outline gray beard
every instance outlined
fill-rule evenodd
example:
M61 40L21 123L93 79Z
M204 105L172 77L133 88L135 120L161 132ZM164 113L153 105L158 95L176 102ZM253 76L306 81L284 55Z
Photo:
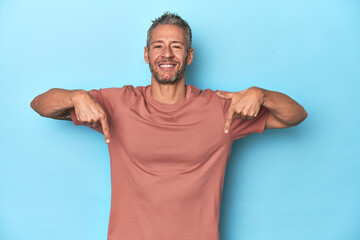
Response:
M183 72L178 72L170 79L164 79L159 76L155 71L152 71L152 74L157 82L160 84L167 85L167 84L172 85L178 82L179 82L179 81L184 74L184 70Z
M185 64L182 69L179 69L174 76L170 79L165 79L160 77L155 70L152 65L153 64L149 64L150 70L152 74L152 75L159 84L168 85L166 84L172 85L180 81L180 79L184 76L185 72ZM185 59L187 59L187 54L186 57Z

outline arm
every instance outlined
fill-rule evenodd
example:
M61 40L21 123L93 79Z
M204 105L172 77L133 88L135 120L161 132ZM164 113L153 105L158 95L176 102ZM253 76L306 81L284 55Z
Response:
M301 123L307 117L307 113L303 107L298 103L294 100L288 96L282 93L258 88L254 88L263 93L262 96L263 101L262 105L268 109L270 113L265 126L266 129L275 128L283 128L295 126Z
M78 95L82 94L86 94L86 91L82 90L69 90L63 89L53 88L44 93L39 95L32 100L31 105L32 109L42 116L45 117L56 119L70 120L71 121L69 108L70 109L74 107L74 98L78 97Z
M217 92L219 97L232 100L231 101L226 119L224 132L228 134L233 117L240 119L240 118L247 119L252 119L256 117L262 105L268 109L270 113L266 123L265 128L284 128L297 125L303 121L307 116L305 109L295 101L286 95L278 92L270 91L256 87L252 87L243 91L223 93Z
M70 113L70 109L74 108L78 120L85 124L92 124L95 128L101 124L105 138L107 144L110 142L110 133L106 114L102 106L87 92L83 90L70 90L54 88L34 98L31 103L31 107L41 116L50 118L66 120L71 120Z

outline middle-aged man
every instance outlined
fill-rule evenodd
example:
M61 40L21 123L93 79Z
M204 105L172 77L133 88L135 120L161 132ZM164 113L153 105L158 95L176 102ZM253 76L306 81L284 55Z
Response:
M297 125L305 119L307 114L303 107L286 95L276 92L254 87L238 92L213 91L209 89L201 90L191 85L185 84L185 66L191 64L193 57L193 49L191 45L191 31L187 22L175 14L166 13L154 20L148 31L147 42L144 53L145 61L149 64L151 73L151 85L134 87L130 84L119 88L109 88L89 91L79 90L52 89L36 97L31 104L32 108L42 116L51 118L72 120L76 125L84 124L104 134L110 153L112 186L111 207L108 231L108 240L219 240L219 213L225 170L233 141L255 132L259 133L268 128L284 128Z

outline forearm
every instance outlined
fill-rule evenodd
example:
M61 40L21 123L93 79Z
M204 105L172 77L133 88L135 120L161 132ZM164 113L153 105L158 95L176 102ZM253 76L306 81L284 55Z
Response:
M44 93L39 95L33 99L31 103L31 107L39 114L44 117L55 118L57 117L66 110L74 107L74 99L80 94L87 93L83 90L69 90L63 89L53 88Z
M263 96L263 106L267 108L274 116L284 124L290 126L294 126L300 123L307 117L307 113L301 105L291 98L283 93L261 89Z

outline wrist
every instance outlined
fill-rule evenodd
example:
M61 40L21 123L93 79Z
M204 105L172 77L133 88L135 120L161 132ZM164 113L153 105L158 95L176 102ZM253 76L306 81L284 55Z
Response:
M257 95L260 100L261 105L263 105L265 101L266 94L266 90L255 86L249 88L251 89L251 90L255 92L256 92Z
M88 95L87 91L83 90L72 90L71 92L70 99L73 107L77 103L83 99Z

